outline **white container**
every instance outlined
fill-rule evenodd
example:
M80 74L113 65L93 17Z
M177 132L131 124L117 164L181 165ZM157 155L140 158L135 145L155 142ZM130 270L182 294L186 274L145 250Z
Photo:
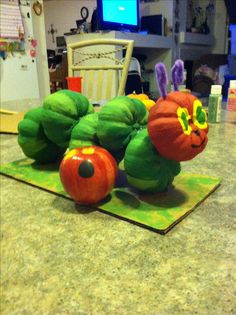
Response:
M209 97L208 108L208 122L212 123L216 123L220 122L221 111L222 103L222 86L220 85L212 85L211 88L211 93Z

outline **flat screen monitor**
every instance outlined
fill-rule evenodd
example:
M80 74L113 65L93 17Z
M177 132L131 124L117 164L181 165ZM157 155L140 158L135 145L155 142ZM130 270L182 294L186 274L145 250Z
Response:
M100 30L115 30L134 31L138 31L139 27L139 0L97 0L98 22Z
M64 36L57 36L56 39L56 43L57 47L66 47L66 42Z
M227 11L229 18L229 23L232 24L236 24L236 1L234 0L225 0L225 3Z

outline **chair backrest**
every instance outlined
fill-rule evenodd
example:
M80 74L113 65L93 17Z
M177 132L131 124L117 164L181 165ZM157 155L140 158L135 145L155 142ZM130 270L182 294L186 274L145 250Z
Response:
M131 58L133 50L134 41L130 40L108 39L95 39L91 40L85 40L69 44L67 48L68 58L68 76L82 76L82 93L90 99L91 99L93 103L102 103L116 96L124 95L125 86Z

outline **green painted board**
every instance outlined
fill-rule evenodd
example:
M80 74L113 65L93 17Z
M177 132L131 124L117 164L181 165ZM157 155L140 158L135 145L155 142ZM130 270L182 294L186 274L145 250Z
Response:
M188 214L195 209L197 205L205 199L220 185L221 179L214 177L204 175L185 173L180 173L175 179L173 185L166 192L155 194L147 194L141 193L127 186L124 179L124 173L120 172L122 180L119 180L120 183L104 201L95 205L97 209L101 211L142 226L162 234L165 234ZM58 164L44 165L37 165L31 160L27 159L23 159L0 166L0 173L14 178L32 185L68 198L70 198L63 189L62 185L59 178Z

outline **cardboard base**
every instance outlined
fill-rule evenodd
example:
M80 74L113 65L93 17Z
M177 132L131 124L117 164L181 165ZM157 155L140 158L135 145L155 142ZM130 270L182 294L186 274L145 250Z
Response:
M108 197L98 204L93 206L98 210L125 220L134 223L162 234L166 233L192 211L220 185L221 179L214 177L204 175L184 173L180 173L175 179L172 186L166 192L155 194L142 193L135 190L128 186L125 180L125 174L121 171L116 186ZM31 160L27 159L24 159L0 166L0 173L64 197L71 199L65 192L59 178L58 167L60 166L55 164L47 165L37 165Z
M18 134L18 124L23 118L25 113L24 112L20 112L20 113L2 110L1 109L0 116L0 132L3 133Z

